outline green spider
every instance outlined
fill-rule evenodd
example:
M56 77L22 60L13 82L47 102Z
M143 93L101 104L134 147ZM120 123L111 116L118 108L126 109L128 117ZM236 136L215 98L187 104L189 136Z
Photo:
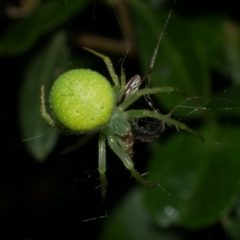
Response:
M161 123L174 126L178 129L185 130L204 140L199 134L182 123L158 112L153 110L141 109L142 110L128 109L132 104L142 96L148 96L151 94L161 93L182 92L174 87L167 87L147 88L139 89L141 84L145 81L150 78L151 73L158 50L162 35L161 34L151 60L149 69L143 77L136 75L126 83L124 71L122 69L120 79L116 74L111 61L108 57L93 50L87 48L83 48L104 60L113 82L113 87L104 76L94 71L87 69L80 69L68 71L60 76L53 85L50 94L50 102L53 113L53 118L47 113L45 104L44 85L41 89L41 104L40 109L42 117L51 125L56 128L64 135L77 134L86 134L75 144L65 149L63 153L72 151L78 148L88 141L94 134L99 133L98 152L99 150L98 168L101 184L101 192L103 199L106 197L107 181L105 174L106 170L106 140L114 153L118 156L134 178L147 188L151 188L155 187L155 183L145 180L135 169L131 158L131 154L129 150L133 144L134 138L132 131L133 126L136 126L137 120L141 118L151 118L156 119Z

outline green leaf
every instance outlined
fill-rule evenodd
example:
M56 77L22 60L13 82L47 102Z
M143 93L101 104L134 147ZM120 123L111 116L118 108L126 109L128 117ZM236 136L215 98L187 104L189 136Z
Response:
M75 1L76 0L58 1L52 1L44 1L40 6L33 14L26 18L16 21L0 38L0 55L17 55L22 53L28 50L41 35L45 34L66 22L75 14L84 9L88 2L87 0Z
M188 28L188 22L174 12L171 17L166 28L160 45L159 50L152 73L151 82L153 86L171 86L176 87L186 92L188 96L200 96L206 98L210 97L210 75L205 66L205 59L201 56L199 56L194 44ZM163 27L166 22L169 11L152 6L141 1L132 0L135 25L142 69L147 70L158 39L163 30ZM165 96L169 94L160 94L156 97L160 100L162 105L171 110L175 104L180 101L177 95L177 102L174 93L169 97Z
M101 240L108 240L112 239L117 240L144 240L148 239L153 240L185 240L186 238L183 233L176 231L168 230L157 228L152 224L150 219L144 208L143 201L143 187L139 188L135 188L130 191L127 196L124 197L121 202L119 202L106 220L102 229L102 233Z
M227 71L224 50L225 43L224 26L227 21L229 21L227 17L222 15L214 15L210 14L212 15L207 15L203 17L199 17L191 18L191 20L186 22L191 36L194 47L196 49L197 57L200 57L203 63L205 68L209 71L212 69L214 69L225 75L226 75Z
M240 209L239 200L238 203L236 207L235 208L234 212L230 216L226 216L226 218L225 218L221 221L223 226L228 234L231 238L233 240L239 240L240 238L240 227L239 229L240 223Z
M40 162L44 161L55 145L58 135L57 130L46 123L40 115L40 88L44 83L46 96L48 100L48 93L53 83L57 76L66 71L69 66L70 55L66 43L67 35L63 32L58 32L53 37L47 46L32 60L26 72L26 75L20 91L20 125L23 139L29 152L36 160ZM45 104L49 104L47 100Z
M240 82L240 70L239 65L240 67L240 28L237 26L229 22L228 21L225 25L225 45L226 61L226 65L229 72L230 73L234 84L239 84Z
M183 104L192 108L201 106L212 98L212 75L211 70L214 69L225 75L230 73L234 79L238 79L239 51L238 30L235 28L229 39L224 32L224 27L227 21L226 17L218 15L203 17L199 18L185 19L173 11L165 30L160 45L151 77L151 85L159 87L164 87L169 86L176 87L184 91L188 97L199 97L203 100L189 100ZM163 27L166 22L169 12L165 10L161 7L157 7L142 1L131 0L135 24L136 38L138 45L139 55L143 71L148 69L151 58L159 37L163 30ZM182 97L174 93L172 94L159 94L154 96L159 102L161 106L169 111L175 106L183 101ZM177 113L184 117L189 113L189 109L177 107ZM196 117L196 114L190 114L191 117ZM203 114L200 110L195 112Z
M157 148L155 153L152 157L149 168L149 179L154 180L162 186L152 191L146 191L145 198L146 206L154 221L160 226L170 226L175 225L190 228L197 228L209 225L214 223L227 211L231 208L233 203L237 196L239 188L239 171L240 167L239 152L236 142L239 138L239 128L232 126L224 126L210 124L200 131L206 141L203 143L194 138L190 135L176 134L165 144Z

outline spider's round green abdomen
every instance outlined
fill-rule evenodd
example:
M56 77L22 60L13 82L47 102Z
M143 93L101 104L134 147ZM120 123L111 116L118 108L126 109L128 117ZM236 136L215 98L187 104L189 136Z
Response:
M97 72L87 69L78 69L69 71L61 75L55 82L50 93L50 103L56 119L69 130L81 133L95 130L104 125L110 120L115 103L115 96L112 87L106 78Z

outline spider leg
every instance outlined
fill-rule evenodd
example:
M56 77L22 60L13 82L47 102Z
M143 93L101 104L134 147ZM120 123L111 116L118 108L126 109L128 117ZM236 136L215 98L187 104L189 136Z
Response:
M56 127L55 121L52 118L47 112L46 108L45 99L45 95L44 86L43 84L41 88L40 105L40 111L41 115L47 122L48 123L54 127Z
M164 34L166 28L172 13L172 11L171 9L168 15L167 19L164 25L158 40L157 44L155 48L151 59L149 68L145 73L142 79L142 83L143 82L147 79L148 80L148 84L146 85L149 85L151 74L152 71L154 66L155 61L159 48L160 44Z
M116 103L121 102L121 100L123 97L125 93L126 79L125 73L123 68L121 68L120 83L120 88L118 92L117 93L116 102L118 102Z
M117 137L115 137L112 135L108 135L107 137L109 146L113 151L122 161L125 166L131 173L133 177L143 185L148 188L153 188L157 185L155 183L148 181L147 181L135 170L134 165L130 157L117 143Z
M163 30L159 38L155 49L152 57L150 63L149 69L147 70L142 78L138 75L133 76L128 82L125 87L125 93L123 96L122 101L126 100L128 97L134 93L139 90L140 85L145 81L148 80L147 85L146 83L146 88L148 88L150 84L149 85L151 73L154 66L155 60L158 52L159 46L161 41L166 27L169 20L171 16L172 11L171 10L166 21L164 25ZM144 95L145 98L148 103L151 102L150 106L155 112L155 110L157 111L153 104L151 99L149 95L146 96Z
M40 103L40 110L41 116L45 119L47 123L54 127L60 132L64 135L66 136L70 135L67 131L67 130L63 128L61 124L53 119L47 112L45 102L45 95L44 86L43 84L41 88Z
M110 75L115 85L115 89L117 93L118 92L120 88L120 82L118 77L113 67L112 60L111 62L110 58L104 55L93 50L86 47L82 47L86 50L99 57L104 61L106 65Z
M153 69L155 61L159 48L160 44L164 34L166 28L172 13L172 11L171 9L168 15L167 19L164 25L160 35L156 46L153 53L148 70L146 71L141 81L142 84L145 80L146 81L146 85L145 88L148 88L150 85L151 73ZM149 94L145 95L144 96L144 97L149 106L154 110L154 111L159 112L159 111L154 105Z
M123 67L121 69L121 73L120 78L121 86L124 90L125 88L126 82L126 78L125 73Z
M145 95L144 96L144 97L147 103L150 107L151 109L152 107L152 110L156 112L160 112L160 111L155 105L152 99L149 94Z
M143 79L138 75L134 75L128 82L125 87L125 90L123 95L122 96L120 103L121 103L134 93L139 90L140 87L143 82ZM149 106L154 110L154 111L159 112L159 111L160 110L155 107L153 102L149 94L145 95L144 96L144 97ZM148 84L147 83L146 88L148 88Z
M129 145L129 142L132 142L132 146L135 140L143 142L150 142L159 137L159 134L163 132L165 128L165 126L164 122L160 121L158 121L158 127L153 130L150 129L145 127L140 127L137 122L135 120L131 122L131 127L132 131L131 136L125 136L123 141L128 143L126 144ZM138 75L134 75L128 82L125 87L125 92L120 102L122 102L128 98L130 96L137 91L139 91L139 87L140 87L142 83L142 78ZM149 94L145 95L144 96L146 101L151 108L156 112L161 112L154 105L154 104ZM132 156L133 152L134 151L130 150L131 154L128 153L129 156ZM128 149L133 149L131 145L131 148Z
M153 94L158 93L166 93L177 92L183 94L184 94L184 92L176 88L172 87L160 87L156 88L147 88L141 89L137 91L132 94L122 103L118 106L123 110L125 110L127 108L138 99L142 96L145 95Z
M203 137L195 131L188 127L184 124L176 120L169 117L156 112L151 111L147 110L130 110L125 112L124 113L126 117L126 118L131 120L131 119L148 117L152 118L157 119L171 125L175 126L175 127L189 132L201 139L203 141L204 141Z
M105 173L106 171L106 139L105 135L101 134L100 133L98 145L99 153L98 170L100 175L101 189L101 193L103 201L105 200L107 188L107 181Z

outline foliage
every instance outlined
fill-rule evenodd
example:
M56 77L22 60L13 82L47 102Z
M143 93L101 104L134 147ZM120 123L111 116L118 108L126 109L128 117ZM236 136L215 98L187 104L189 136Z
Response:
M149 159L133 159L134 162L139 161L147 162L148 179L156 181L160 186L153 190L142 189L130 191L115 208L110 217L106 221L103 228L102 239L147 239L182 239L186 239L190 236L188 230L197 230L219 224L227 231L233 240L239 239L239 233L240 215L237 200L239 196L239 176L240 163L238 159L240 103L239 87L240 79L240 29L229 17L222 14L212 14L185 18L177 12L173 12L164 34L151 78L151 85L156 86L173 86L185 91L189 97L198 97L202 99L190 99L172 113L172 117L185 123L199 132L205 139L204 143L187 133L174 131L163 141L156 141L149 145ZM23 70L24 77L17 80L22 82L19 97L20 129L22 133L22 139L42 135L47 137L38 138L33 141L26 141L26 146L33 159L39 162L44 162L55 148L58 136L54 129L48 126L40 116L39 108L40 102L40 86L44 83L48 92L52 83L59 74L76 66L86 66L86 60L80 54L76 57L71 51L75 47L68 21L74 17L83 14L91 1L55 1L43 1L33 14L25 18L11 22L6 31L0 35L0 55L2 59L32 56L30 62ZM169 12L157 3L144 1L129 0L136 37L137 51L142 73L147 69L154 49ZM184 99L180 96L173 94L169 95L159 94L154 97L164 112L168 113ZM47 36L44 40L39 50L39 40ZM175 227L181 228L185 231L171 231ZM117 234L116 227L121 231L121 235ZM95 57L90 58L94 66Z

